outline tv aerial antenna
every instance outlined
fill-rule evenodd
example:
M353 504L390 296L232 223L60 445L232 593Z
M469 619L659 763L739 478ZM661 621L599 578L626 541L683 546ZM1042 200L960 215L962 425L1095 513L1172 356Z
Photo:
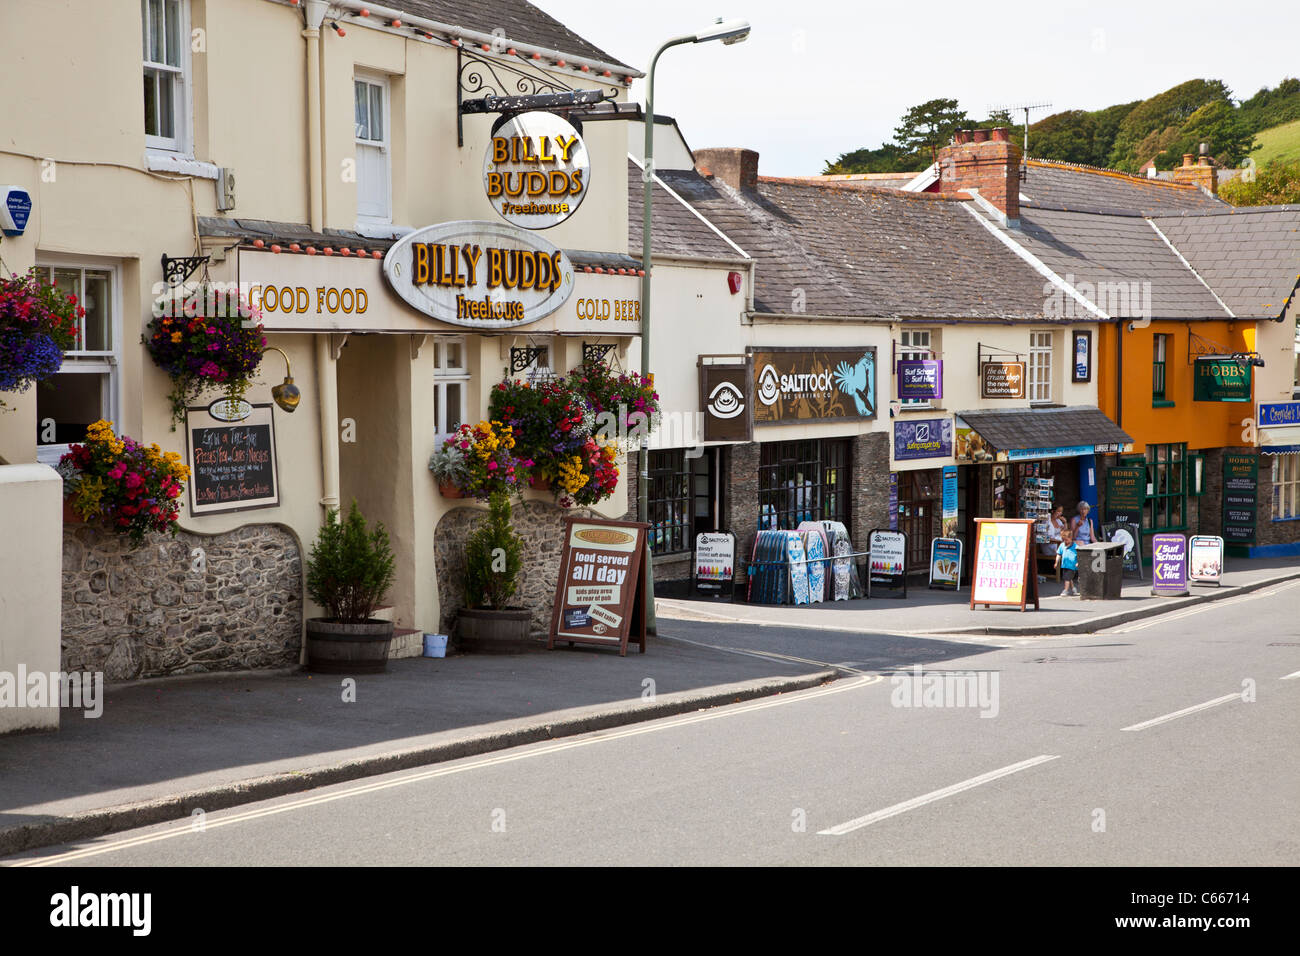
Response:
M1035 103L1012 104L990 107L990 113L1001 112L1009 115L1014 111L1024 111L1024 147L1022 157L1022 180L1027 178L1028 160L1029 115L1031 110L1050 108L1052 104L1045 102L1033 102Z

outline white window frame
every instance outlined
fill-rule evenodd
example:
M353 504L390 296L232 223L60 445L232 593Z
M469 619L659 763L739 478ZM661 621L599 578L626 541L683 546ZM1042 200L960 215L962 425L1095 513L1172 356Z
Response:
M179 66L147 59L149 23L148 8L152 0L141 0L142 22L142 71L156 71L170 74L173 78L173 128L176 135L169 137L153 135L145 131L146 152L152 151L169 154L178 154L192 158L192 97L193 89L192 74L190 0L175 0L180 19L177 33L180 44ZM168 0L158 0L162 3L165 17Z
M1053 400L1053 365L1055 357L1055 332L1048 330L1035 330L1030 332L1029 360L1027 368L1027 384L1028 397L1031 404L1051 404ZM1046 355L1046 362L1040 366L1035 360L1039 355ZM1043 376L1038 375L1040 371L1045 372Z
M1273 492L1273 511L1272 520L1277 521L1300 519L1300 454L1273 455L1271 474Z
M928 360L933 358L932 344L933 332L929 329L903 329L900 334L900 341L898 352L898 361ZM930 398L903 399L899 402L902 410L919 409L928 409L934 406Z
M387 75L358 71L354 75L353 91L354 95L352 113L355 145L378 148L384 157L387 165L386 188L386 214L381 216L357 214L357 224L362 225L390 225L393 219L392 184L393 179L391 141L391 86ZM377 140L359 137L356 133L355 111L356 107L356 86L359 82L379 88L382 96L383 124L383 137ZM359 173L358 169L358 202L360 198Z
M468 337L456 336L452 337L437 337L433 340L434 360L434 382L436 409L435 436L435 447L440 447L445 439L455 432L448 415L447 386L451 384L460 384L460 423L466 422L468 411L468 391L471 378L467 357ZM447 360L448 345L459 345L460 365L454 365Z
M38 270L80 269L82 273L80 289L77 294L79 304L84 303L86 270L108 272L110 285L110 333L113 349L108 351L71 350L65 353L59 374L99 374L103 376L101 399L106 419L115 422L114 428L120 433L120 419L122 384L120 371L123 334L123 304L122 273L119 263L90 257L75 257L38 255L35 263ZM69 449L71 443L43 444L37 443L37 461L55 467L59 460ZM42 423L37 420L38 436ZM84 325L78 332L84 337ZM44 276L48 279L51 273L47 272Z

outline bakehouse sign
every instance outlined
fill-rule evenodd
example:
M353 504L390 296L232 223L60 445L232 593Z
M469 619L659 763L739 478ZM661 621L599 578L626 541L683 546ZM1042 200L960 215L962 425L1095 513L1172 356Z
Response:
M383 260L384 273L392 290L411 307L442 322L478 329L500 329L532 324L560 308L574 291L575 279L572 263L561 249L538 235L508 224L482 221L456 221L429 226L407 234L391 247Z

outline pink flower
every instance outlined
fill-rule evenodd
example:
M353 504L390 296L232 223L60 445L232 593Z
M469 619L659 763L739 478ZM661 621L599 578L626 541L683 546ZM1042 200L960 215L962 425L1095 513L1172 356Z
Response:
M489 461L487 467L489 471L495 471L498 467L498 463L494 461Z
M120 479L127 469L123 462L119 461L111 468L107 474L109 478L116 480Z

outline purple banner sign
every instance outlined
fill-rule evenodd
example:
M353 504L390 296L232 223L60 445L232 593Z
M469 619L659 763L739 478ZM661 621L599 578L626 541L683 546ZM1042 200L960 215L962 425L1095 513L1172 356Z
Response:
M953 424L951 418L920 420L895 420L894 425L894 457L896 461L927 458L948 457L953 454Z
M899 399L943 398L942 360L901 360L897 363L898 395Z
M1187 540L1183 534L1160 533L1152 537L1153 569L1152 594L1164 596L1179 596L1188 594L1188 563Z

